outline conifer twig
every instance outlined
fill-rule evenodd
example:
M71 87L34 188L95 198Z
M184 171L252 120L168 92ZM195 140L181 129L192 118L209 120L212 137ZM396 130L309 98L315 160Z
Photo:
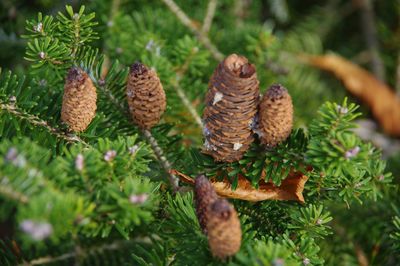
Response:
M210 52L214 58L215 60L219 61L223 60L224 56L216 47L210 40L207 35L204 34L195 24L173 0L162 0L181 22L184 25L188 28L195 34L198 39Z
M28 203L29 199L28 197L21 193L12 189L10 186L0 184L0 194L7 198L17 201L23 204L24 204Z
M159 146L157 141L153 136L149 130L147 130L143 129L142 132L145 137L152 148L155 154L161 165L167 174L168 176L169 181L172 187L174 192L177 192L179 189L179 179L170 171L171 169L171 165L167 158L164 155L163 151L160 146Z
M86 249L82 249L80 248L68 253L66 253L56 257L52 257L48 256L35 259L31 260L32 261L26 262L26 261L18 266L26 266L41 265L59 262L73 258L84 258L89 256L92 254L101 253L105 251L119 250L125 246L131 243L136 242L147 242L142 239L137 238L130 240L118 240L111 243L98 246L90 247Z
M206 15L203 22L202 31L204 34L208 34L209 30L210 30L211 26L215 13L215 12L218 2L217 0L210 0L208 3L206 14Z
M196 123L200 128L201 129L203 129L203 124L201 119L197 111L192 104L188 98L186 94L182 88L179 84L180 81L188 69L193 57L198 50L199 49L192 49L191 53L190 54L182 65L176 72L176 81L171 83L177 93L178 97L180 98L182 102L194 119Z
M379 55L379 43L377 39L377 32L375 24L375 18L371 1L369 0L354 0L354 4L358 5L361 13L361 25L364 35L365 41L371 57L371 65L372 71L379 80L385 81L385 73L384 64L382 60Z
M196 123L200 128L201 129L203 129L203 124L201 119L197 111L193 106L186 95L184 91L177 82L173 85L173 86L179 97L182 101L182 102L186 107Z
M157 159L162 167L168 175L169 180L172 187L175 192L178 191L179 186L178 181L175 175L168 173L171 169L171 164L168 160L164 155L163 151L156 140L152 135L150 131L146 130L140 131L150 145L157 158ZM101 85L101 83L97 82L98 86L106 95L110 100L119 110L123 114L130 120L132 120L130 115L128 111L123 104L118 102L118 101L110 91L106 89L105 85Z
M395 87L397 92L397 96L398 94L400 97L400 54L399 52L397 60L396 75L396 83Z
M15 104L10 103L8 104L4 103L0 103L0 109L8 112L12 114L21 119L27 120L29 123L35 126L38 126L46 128L49 132L58 138L66 140L69 143L74 143L78 142L83 144L83 145L87 147L90 145L87 143L79 137L75 135L69 135L64 132L49 125L50 124L46 121L41 119L37 116L30 114L19 109L18 108Z

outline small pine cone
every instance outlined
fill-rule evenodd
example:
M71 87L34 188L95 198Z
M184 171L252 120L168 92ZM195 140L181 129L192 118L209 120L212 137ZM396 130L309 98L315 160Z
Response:
M80 132L86 129L94 117L97 109L96 103L97 97L96 89L88 74L78 67L72 67L69 71L65 82L64 91L61 114L61 120L66 123L71 131Z
M205 140L203 152L212 155L216 161L229 162L233 162L239 160L250 146L254 139L251 127L254 117L256 113L259 100L259 82L257 78L255 66L249 63L245 57L232 54L219 64L210 80L208 92L206 96L206 107L203 114L204 126L204 134Z
M127 88L126 92L130 111L133 120L140 128L149 129L158 123L166 108L166 97L161 83L155 71L148 68L144 65L138 62L130 66L130 71L128 79Z
M203 233L207 234L207 229L206 227L208 219L208 209L210 205L218 199L218 197L216 193L209 180L203 175L198 175L195 181L195 189L194 187L195 200L196 212L199 223L202 229Z
M242 234L239 219L236 212L234 208L227 200L223 199L217 199L209 208L209 214L207 226L208 234L208 240L211 252L212 252L213 256L223 259L229 256L233 255L240 249Z
M259 133L261 141L264 144L272 147L287 139L291 132L293 124L293 106L291 97L286 89L280 85L276 84L271 86L263 97L260 104L259 111Z

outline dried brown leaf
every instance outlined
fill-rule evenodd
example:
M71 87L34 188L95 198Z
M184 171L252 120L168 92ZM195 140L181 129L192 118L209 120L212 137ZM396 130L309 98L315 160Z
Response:
M233 190L230 182L226 179L222 181L217 181L214 177L210 180L216 192L219 196L250 201L254 202L268 200L295 200L304 203L304 198L302 194L305 184L308 179L307 176L300 172L291 172L287 178L283 180L280 186L276 186L271 182L267 182L260 180L258 189L254 188L250 182L243 176L239 175L237 188ZM171 173L177 175L183 183L194 184L194 179L176 170L171 170Z
M400 99L390 87L377 79L370 73L364 69L340 56L332 54L320 56L300 56L307 63L318 68L331 72L339 79L343 82L346 89L367 104L371 109L372 113L376 119L381 125L384 131L388 134L395 136L400 136Z

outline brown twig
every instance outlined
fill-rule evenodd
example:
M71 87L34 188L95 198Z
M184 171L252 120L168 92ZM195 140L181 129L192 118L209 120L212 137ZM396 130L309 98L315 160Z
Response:
M171 164L165 156L163 151L156 140L152 135L150 131L146 130L140 131L150 145L158 161L162 167L168 175L168 178L172 187L175 192L179 189L178 179L174 175L169 173L171 168ZM128 111L125 106L116 99L112 92L107 89L105 85L101 85L97 81L98 87L109 99L118 109L125 116L133 123L132 119Z
M354 250L358 263L359 266L365 266L369 265L368 259L367 256L360 245L349 235L345 227L344 227L336 222L331 222L332 228L336 235L338 235L343 240L347 241L353 246Z
M234 12L236 19L236 26L242 26L244 20L248 14L248 8L251 3L251 0L235 0L234 5Z
M66 140L69 143L74 143L78 142L82 144L88 148L89 144L82 140L82 139L75 135L70 135L62 131L51 126L50 126L48 122L41 119L37 116L28 113L24 111L19 109L15 104L11 103L0 103L0 110L4 110L13 115L21 119L26 120L31 124L35 126L38 126L46 128L50 133L58 138Z
M203 22L202 31L204 34L208 34L209 30L210 30L211 26L215 13L216 8L218 3L218 0L209 0L205 17Z
M61 255L56 257L52 257L48 256L35 259L30 261L26 261L18 265L22 266L26 266L41 265L47 264L54 263L67 260L73 258L84 258L97 253L101 253L105 251L119 250L123 248L131 243L136 242L148 242L144 239L137 238L130 240L118 240L113 242L109 244L105 244L100 246L96 246L85 249L80 248L70 252Z
M179 189L179 180L175 175L175 174L171 172L171 165L167 158L164 155L164 153L160 146L159 146L157 141L153 136L149 130L147 130L143 129L142 132L148 142L151 146L158 160L165 171L167 173L169 181L174 192L177 192Z
M400 54L399 52L397 60L396 75L396 83L395 87L397 92L397 94L400 98Z
M379 55L379 43L377 39L377 32L375 24L375 18L372 4L370 0L353 0L355 5L359 7L361 14L361 25L366 43L366 45L370 53L371 57L371 65L372 71L377 78L382 81L385 81L385 71L384 64L382 60Z
M180 20L180 22L188 28L195 34L198 39L210 52L214 58L215 60L220 61L224 58L224 56L216 47L210 40L207 35L204 34L198 27L184 12L173 0L162 0L176 17Z
M0 194L7 198L17 201L23 204L24 204L28 203L29 199L28 197L21 193L17 191L13 190L13 188L9 186L1 184L0 185Z
M184 63L176 70L176 80L172 82L172 86L173 86L178 96L181 100L184 105L192 116L194 120L199 127L199 128L203 129L203 124L201 119L197 111L192 104L184 91L181 87L179 83L182 78L187 71L194 56L198 51L199 50L194 48L186 59Z
M111 5L109 17L107 24L107 32L111 28L114 22L115 17L117 14L119 10L121 4L121 0L113 0L111 3ZM108 53L108 49L107 42L103 42L103 47L104 61L101 72L101 77L103 78L107 75L110 65L110 59L107 55Z

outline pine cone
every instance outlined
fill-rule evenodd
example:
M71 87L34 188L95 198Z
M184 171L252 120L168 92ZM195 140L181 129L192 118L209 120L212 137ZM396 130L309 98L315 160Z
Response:
M195 189L194 187L195 200L196 212L199 223L202 229L203 233L207 234L207 229L206 227L208 219L208 209L210 205L218 199L217 195L209 180L203 175L198 175L195 181Z
M259 111L259 131L261 142L268 146L274 146L287 139L291 132L293 124L293 106L291 97L288 92L283 86L277 84L271 86L263 97L260 104Z
M126 91L130 112L133 120L140 127L144 129L149 129L158 123L166 108L166 97L161 83L155 71L151 70L141 63L137 62L131 66Z
M259 82L257 79L255 66L249 63L245 57L232 54L219 64L210 80L208 92L206 96L206 107L203 113L205 142L203 152L212 155L216 161L231 162L239 160L250 146L254 139L251 128L259 100Z
M227 200L223 199L218 199L210 206L207 226L208 234L208 240L211 251L214 256L223 259L229 256L233 255L240 249L242 234L239 220L236 212L234 208Z
M78 67L72 67L69 71L65 81L64 91L61 114L61 120L67 124L70 130L77 132L84 131L88 126L94 117L96 112L96 104L97 96L96 89L88 74Z

